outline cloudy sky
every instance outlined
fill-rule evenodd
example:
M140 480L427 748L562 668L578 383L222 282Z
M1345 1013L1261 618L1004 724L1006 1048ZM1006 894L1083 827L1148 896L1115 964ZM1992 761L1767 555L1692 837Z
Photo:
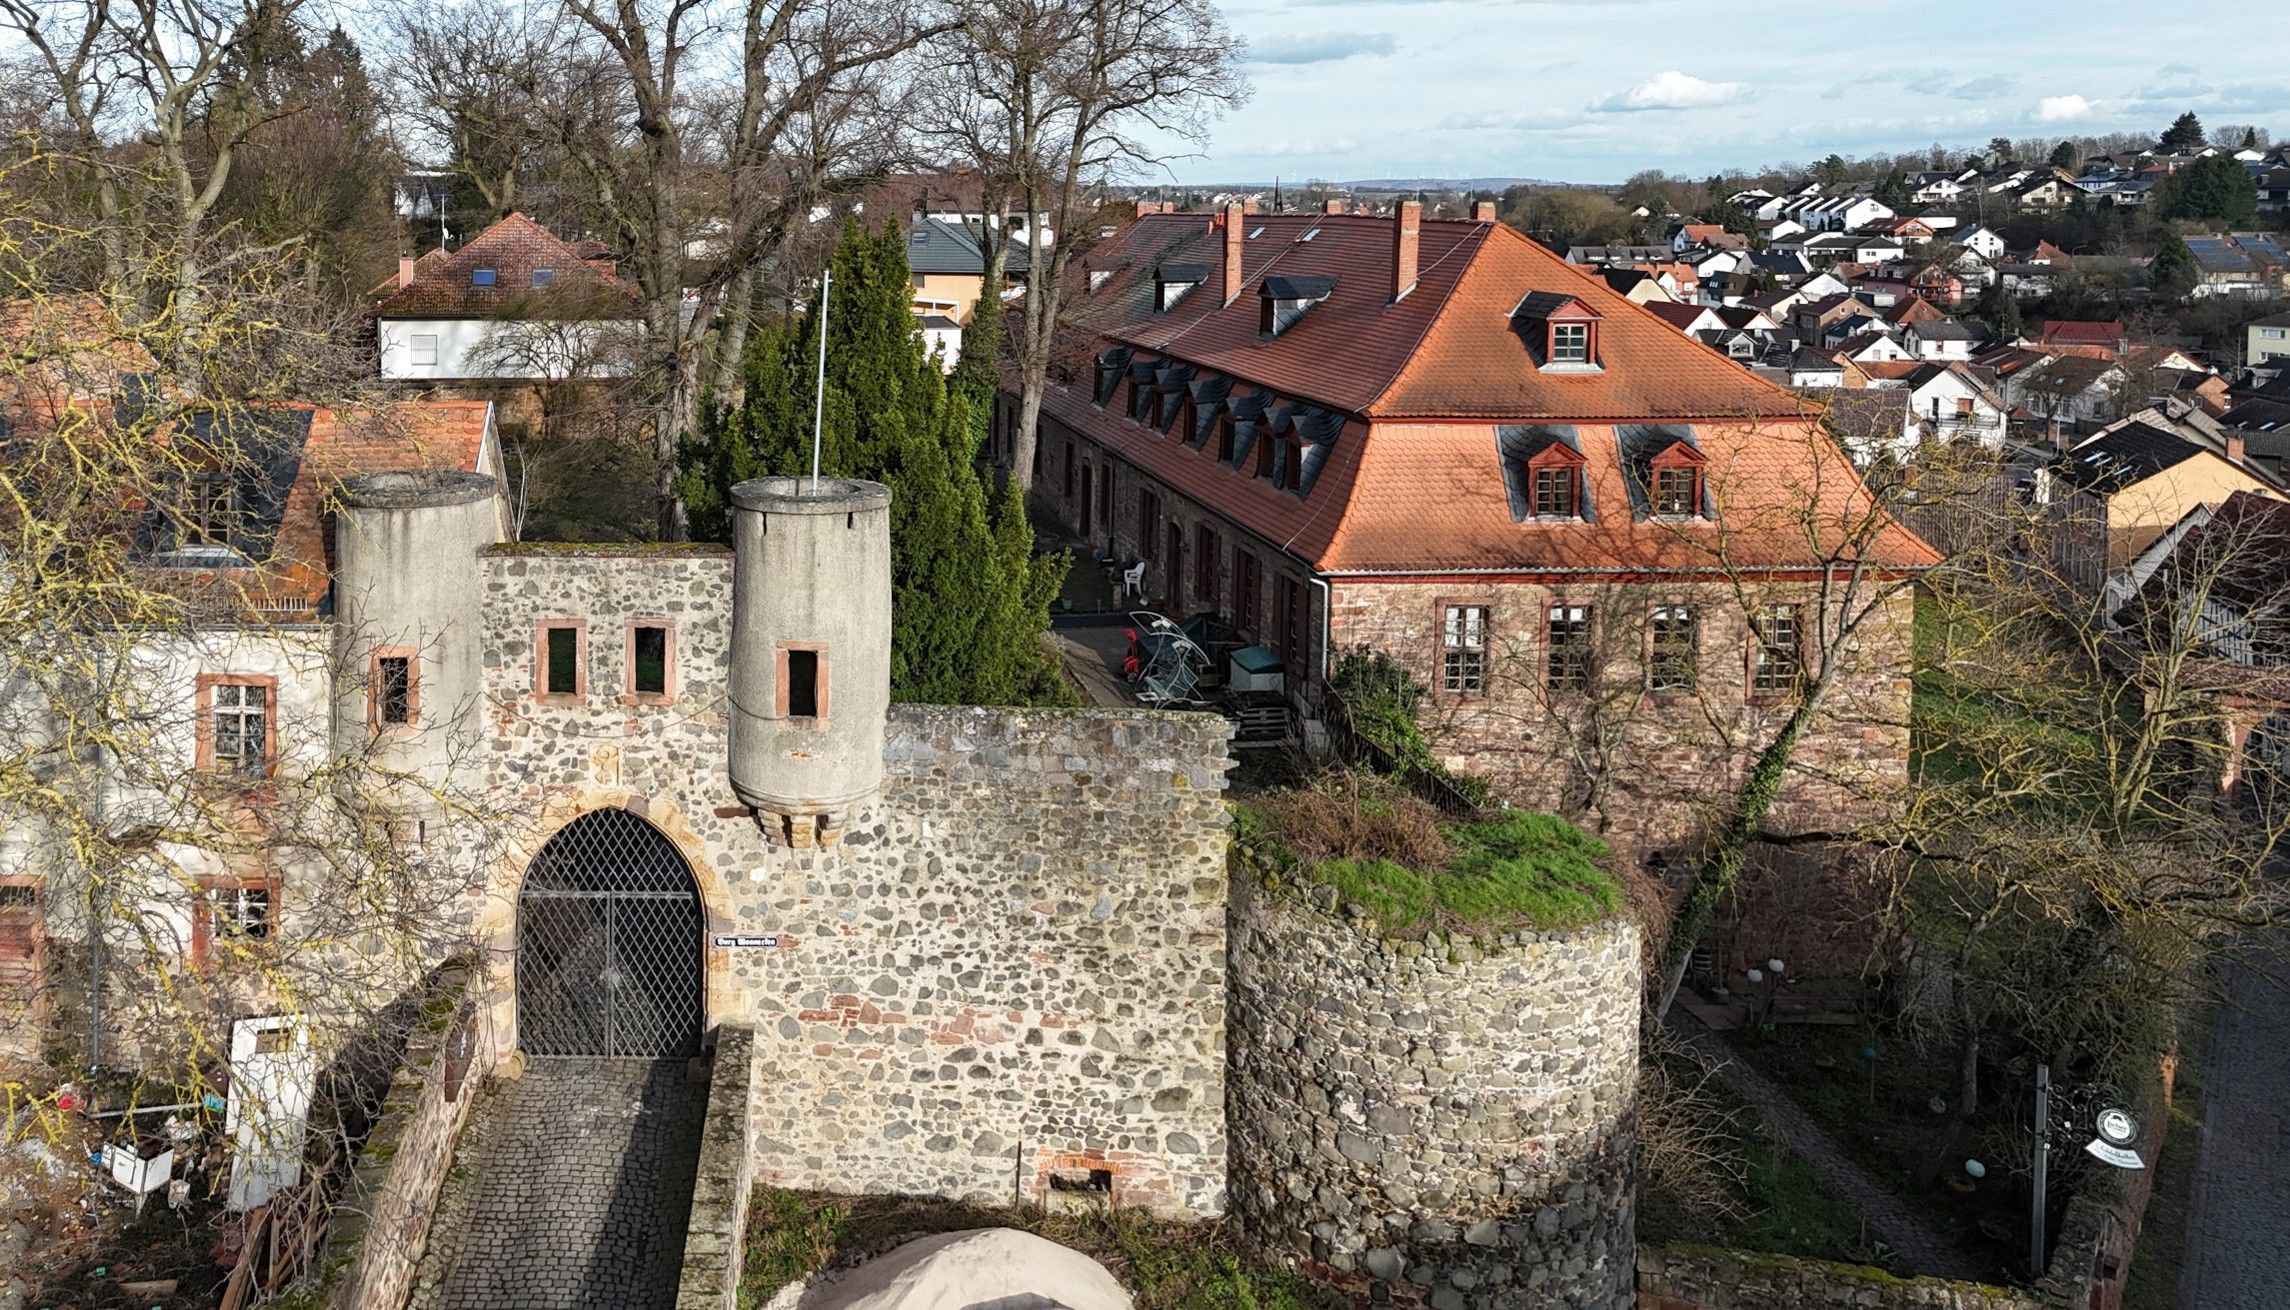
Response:
M1688 173L1929 145L1982 145L1989 137L2159 129L2180 110L2193 107L2208 123L2257 123L2290 136L2290 29L2262 21L2203 27L2192 41L2166 37L2168 8L2147 0L1919 0L1850 0L1840 7L1758 0L1227 0L1227 20L1249 43L1253 100L1218 121L1204 153L1172 163L1177 181L1502 175L1613 182L1646 167Z

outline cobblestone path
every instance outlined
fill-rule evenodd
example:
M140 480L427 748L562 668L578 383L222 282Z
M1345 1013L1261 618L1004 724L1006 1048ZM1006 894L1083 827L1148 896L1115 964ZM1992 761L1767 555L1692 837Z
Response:
M1908 1208L1894 1192L1846 1154L1826 1132L1761 1072L1735 1054L1725 1039L1679 1009L1674 1009L1667 1023L1673 1033L1713 1063L1719 1077L1743 1096L1779 1137L1811 1170L1824 1191L1859 1214L1911 1272L1953 1279L1983 1281L1990 1277Z
M686 1080L683 1060L542 1059L532 1061L522 1077L488 1092L471 1111L436 1218L412 1303L418 1310L667 1310L674 1302L708 1088Z
M2290 1305L2290 980L2290 944L2277 939L2272 950L2235 965L2211 1039L2194 1182L2189 1212L2179 1304L2194 1310L2273 1310ZM2183 1149L2175 1139L2166 1141L2164 1150Z

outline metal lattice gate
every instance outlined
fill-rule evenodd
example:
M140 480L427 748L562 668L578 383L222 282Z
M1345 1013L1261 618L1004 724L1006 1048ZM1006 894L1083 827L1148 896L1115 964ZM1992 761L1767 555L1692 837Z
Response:
M703 919L694 882L682 856L660 832L625 810L607 809L586 813L555 834L534 859L520 895L517 976L519 1046L531 1056L687 1057L699 1052L702 1021Z

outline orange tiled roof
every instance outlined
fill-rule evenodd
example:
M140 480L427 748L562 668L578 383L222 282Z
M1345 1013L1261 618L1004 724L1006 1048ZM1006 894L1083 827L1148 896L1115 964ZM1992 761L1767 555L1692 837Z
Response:
M378 318L493 318L508 314L524 317L633 317L638 305L636 290L595 261L521 213L512 213L449 255L434 251L417 262L413 280L393 291L394 277L381 288L387 292L373 311ZM493 285L476 286L471 275L481 270L493 270ZM534 271L547 270L551 277L544 288L534 286Z

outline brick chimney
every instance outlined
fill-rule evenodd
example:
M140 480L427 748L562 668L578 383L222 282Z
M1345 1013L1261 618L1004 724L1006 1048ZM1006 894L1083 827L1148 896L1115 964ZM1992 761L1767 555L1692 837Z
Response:
M397 285L402 288L410 284L415 276L416 258L401 256L398 264Z
M1244 262L1243 257L1246 228L1244 209L1240 203L1228 203L1224 208L1223 218L1224 234L1222 272L1222 303L1228 305L1236 299L1242 287Z
M1475 201L1472 208L1472 218L1474 222L1491 223L1497 221L1497 204L1492 201Z
M2246 441L2244 435L2237 433L2228 433L2224 439L2224 455L2232 463L2242 466L2246 461Z
M1395 267L1391 300L1396 303L1412 291L1417 281L1422 213L1421 204L1415 200L1401 201L1395 211L1394 234Z
M1346 202L1340 199L1330 198L1323 202L1323 214L1337 215L1346 213Z

